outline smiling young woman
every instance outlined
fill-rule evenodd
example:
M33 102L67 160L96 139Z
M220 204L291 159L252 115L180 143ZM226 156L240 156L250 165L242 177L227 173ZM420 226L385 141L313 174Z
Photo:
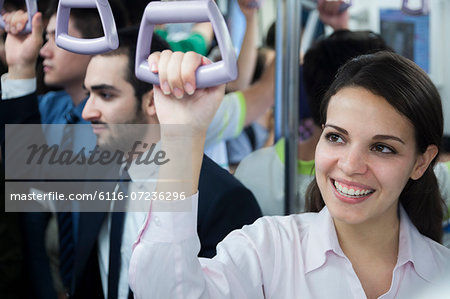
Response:
M439 151L443 130L442 108L438 92L426 74L410 61L396 54L381 52L352 59L341 70L325 97L322 111L323 131L316 149L316 177L309 189L307 207L311 213L307 213L282 217L262 217L253 224L231 233L218 245L217 254L213 259L197 259L199 237L195 234L198 195L195 174L190 189L193 212L175 213L160 213L152 210L136 243L130 265L130 284L136 298L412 298L419 291L436 284L450 271L450 250L439 244L442 234L443 203L432 167ZM204 123L220 96L220 90L214 87L211 91L201 90L181 101L160 92L156 94L155 100L177 106L176 112L166 119L160 118L162 124L179 114L198 129L198 144L202 144L207 127ZM193 75L196 67L181 65L182 69ZM201 149L195 149L188 157L201 156ZM184 166L171 163L172 171L179 171ZM165 57L171 62L180 61L179 57ZM172 78L171 83L184 82L179 78ZM156 61L158 56L150 56L149 61ZM171 135L164 145L170 145ZM193 169L200 166L193 162Z
M432 167L436 161L443 132L443 123L442 108L439 93L423 71L410 61L394 54L383 53L376 55L361 56L353 60L340 70L338 77L325 95L322 108L322 118L324 125L324 132L316 152L316 179L309 188L307 210L313 212L319 212L326 203L332 215L335 211L330 208L335 198L340 200L336 202L343 207L364 211L379 216L372 208L383 206L387 205L397 211L397 203L400 202L411 220L421 233L437 242L441 242L444 205ZM335 163L335 173L327 176L329 181L326 185L322 167L331 167L328 163ZM361 190L359 195L351 195L352 190ZM363 184L364 188L351 186L355 184ZM330 190L335 192L335 196L330 196ZM348 217L357 217L354 212Z
M395 272L398 276L409 275L399 262L410 251L417 255L416 259L410 257L408 261L417 266L420 253L405 240L406 231L411 232L405 225L411 221L421 234L437 242L441 242L444 205L433 169L441 142L443 123L441 102L437 90L422 70L406 59L391 53L380 53L375 55L361 56L344 65L324 98L322 109L323 133L316 150L316 177L309 187L307 198L307 211L318 212L326 206L333 220L340 246L351 264L367 296L377 297L389 291ZM418 266L415 274L420 275L422 270Z

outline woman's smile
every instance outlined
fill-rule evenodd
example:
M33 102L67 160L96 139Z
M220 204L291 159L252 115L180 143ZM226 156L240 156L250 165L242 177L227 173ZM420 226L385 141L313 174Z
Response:
M369 198L375 191L375 190L367 186L362 186L364 185L349 182L345 182L331 179L331 183L334 187L336 197L346 203L354 204L359 203Z

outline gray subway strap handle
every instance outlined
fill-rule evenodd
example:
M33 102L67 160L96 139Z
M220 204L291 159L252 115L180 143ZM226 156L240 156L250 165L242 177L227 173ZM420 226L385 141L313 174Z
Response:
M111 8L107 0L60 0L59 2L57 14L56 37L56 45L64 49L76 53L89 55L107 52L118 48L119 42L117 31L113 15ZM105 36L96 38L86 39L78 38L68 35L68 27L71 8L97 8L102 24L103 29Z
M28 17L28 21L24 29L21 33L26 34L31 32L32 26L32 18L37 11L37 0L25 0L27 9ZM5 27L5 23L1 15L0 16L0 28L4 29ZM0 10L3 9L4 1L5 0L0 0Z
M252 8L260 8L262 4L262 1L264 0L254 0L252 1L251 1L247 3L247 7Z
M159 85L159 79L158 75L151 72L147 60L150 53L152 36L155 24L178 23L201 22L211 21L222 57L221 61L199 67L196 74L196 82L197 88L203 88L215 86L235 80L238 76L236 57L235 51L224 19L217 6L213 0L196 0L192 1L160 2L152 2L147 5L141 23L138 37L136 57L136 67L135 69L136 77L146 82Z
M347 2L344 2L340 4L339 8L339 12L343 12L349 8L352 4L352 0L348 0Z
M309 10L313 10L317 9L317 1L319 0L302 0L302 6L308 9ZM341 13L348 9L351 5L352 7L352 0L340 0L341 2L338 9L339 13ZM331 1L333 0L328 0Z
M403 0L402 7L401 11L402 10L405 13L411 15L425 15L429 13L428 0L421 0L421 7L417 9L410 9L409 6L409 0Z

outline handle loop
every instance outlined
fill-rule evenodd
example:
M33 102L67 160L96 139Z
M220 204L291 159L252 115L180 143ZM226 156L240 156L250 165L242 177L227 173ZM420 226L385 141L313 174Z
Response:
M135 72L138 79L151 83L159 85L159 76L150 71L147 59L150 54L151 44L155 24L176 23L201 22L211 21L222 56L221 61L199 67L196 76L197 80L196 82L197 88L204 88L218 85L235 80L238 74L237 69L236 54L224 19L217 6L213 0L199 0L195 1L157 2L150 2L146 8L141 23L138 37L136 57L136 65Z
M59 2L57 14L56 39L56 45L64 49L75 53L92 55L107 52L118 48L119 42L116 26L111 8L107 0L60 0ZM97 38L86 39L73 37L68 34L68 27L71 8L97 8L102 24L103 29L105 36Z

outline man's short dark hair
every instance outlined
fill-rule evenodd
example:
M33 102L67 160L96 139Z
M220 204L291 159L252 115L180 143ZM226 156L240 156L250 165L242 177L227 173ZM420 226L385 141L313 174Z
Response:
M125 80L131 84L135 92L135 95L139 102L141 101L144 94L153 89L153 85L149 83L140 80L136 77L135 72L135 68L136 48L138 33L138 27L130 27L119 30L119 48L115 50L105 53L99 55L104 56L112 56L125 55L128 57L128 61L126 73L124 76ZM169 44L163 39L157 35L153 33L151 48L151 53L158 51L163 51L170 48Z

